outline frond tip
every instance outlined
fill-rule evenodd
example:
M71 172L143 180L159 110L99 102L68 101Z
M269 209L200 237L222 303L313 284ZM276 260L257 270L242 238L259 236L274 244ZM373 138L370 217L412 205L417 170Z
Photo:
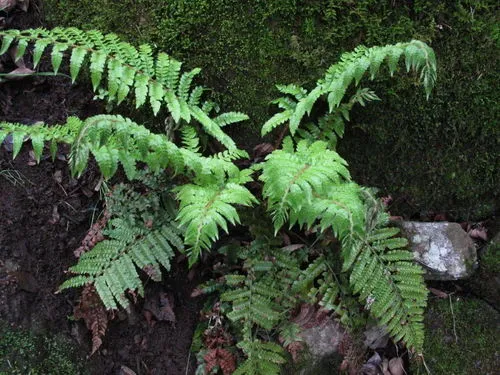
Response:
M209 249L212 243L218 239L220 227L228 233L228 222L234 225L239 222L239 217L234 205L250 206L257 201L247 188L240 184L247 182L247 179L234 182L228 182L222 185L216 184L208 184L202 185L188 184L184 185L178 189L178 198L180 202L179 214L177 218L181 226L185 228L185 243L190 246L189 253L190 265L197 261L201 253L202 249Z

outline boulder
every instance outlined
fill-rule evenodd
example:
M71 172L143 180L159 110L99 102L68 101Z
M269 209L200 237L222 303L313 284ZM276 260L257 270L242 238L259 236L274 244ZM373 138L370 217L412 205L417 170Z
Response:
M402 228L402 233L408 240L416 260L427 270L425 278L429 280L456 280L470 277L477 267L477 251L474 242L458 223L442 222L408 222L404 221L397 224Z

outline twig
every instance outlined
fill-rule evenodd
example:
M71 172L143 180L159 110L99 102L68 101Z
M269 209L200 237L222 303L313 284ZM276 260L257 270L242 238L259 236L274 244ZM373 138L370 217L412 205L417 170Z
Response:
M453 310L452 302L451 297L451 295L449 295L450 309L451 309L453 324L453 330L455 339L455 343L458 343L458 339L456 331L456 325L455 316Z
M425 361L425 359L423 355L421 355L422 362L424 366L424 367L429 375L431 374L431 372L427 365Z
M189 370L190 358L191 354L192 344L191 344L188 354L186 366L185 375L188 375Z

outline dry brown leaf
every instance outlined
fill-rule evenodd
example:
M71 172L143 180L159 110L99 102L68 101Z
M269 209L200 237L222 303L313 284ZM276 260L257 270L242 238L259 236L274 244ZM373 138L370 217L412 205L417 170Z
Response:
M236 358L234 354L225 349L219 348L209 350L206 355L205 353L204 359L206 363L206 373L211 373L212 369L218 366L222 371L224 375L230 375L235 371L236 367Z
M108 325L108 316L104 306L101 301L95 289L91 284L84 287L79 303L74 310L74 316L75 320L84 319L86 326L92 333L92 350L90 355L93 355L100 347Z
M35 72L32 70L28 68L24 67L18 67L18 68L10 72L3 77L7 80L15 81L13 80L20 80L26 77L33 75Z
M484 241L487 241L487 234L486 229L482 227L477 227L479 228L475 228L468 231L469 236L474 239L480 239Z
M27 12L29 7L29 0L17 0L17 1L19 8L25 12Z
M136 371L135 373L133 370L128 367L124 365L122 365L120 369L119 375L136 375Z
M394 357L396 358L392 358L389 362L389 370L391 375L404 375L405 373L404 369L403 360L398 357Z
M446 293L437 289L430 287L427 289L433 294L440 298L448 298L449 295Z
M272 144L268 143L263 143L256 145L253 149L253 154L254 158L261 158L273 152L275 148Z
M302 244L292 244L287 246L286 246L281 249L287 251L289 252L292 252L299 249L304 247L306 245Z
M19 0L0 0L0 11L4 11L6 12L12 9L17 5L18 1Z
M91 250L97 243L102 241L105 239L102 233L102 229L104 229L110 217L109 211L104 211L103 217L98 221L94 223L82 241L81 246L74 251L74 255L78 258L84 253Z

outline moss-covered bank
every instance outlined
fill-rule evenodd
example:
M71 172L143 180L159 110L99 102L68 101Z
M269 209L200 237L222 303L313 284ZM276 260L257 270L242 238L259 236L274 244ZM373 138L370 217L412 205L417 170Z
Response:
M407 208L411 211L437 209L446 210L459 217L488 215L498 207L498 195L500 156L500 133L497 83L498 79L499 31L496 2L492 0L472 0L450 1L424 0L407 1L297 0L250 1L232 0L128 0L120 1L98 0L47 0L43 2L47 21L52 25L69 25L115 32L134 44L150 42L192 66L203 67L203 83L215 89L214 94L224 107L244 111L251 116L252 122L245 131L234 133L243 146L250 147L258 142L258 130L270 112L268 101L278 95L273 84L294 82L305 85L314 82L327 67L338 59L340 53L362 43L368 45L384 44L416 38L429 42L436 49L439 65L439 81L432 99L427 102L412 78L370 84L384 101L356 111L341 150L349 161L357 181L379 187L400 197L397 203L406 202L399 209Z

